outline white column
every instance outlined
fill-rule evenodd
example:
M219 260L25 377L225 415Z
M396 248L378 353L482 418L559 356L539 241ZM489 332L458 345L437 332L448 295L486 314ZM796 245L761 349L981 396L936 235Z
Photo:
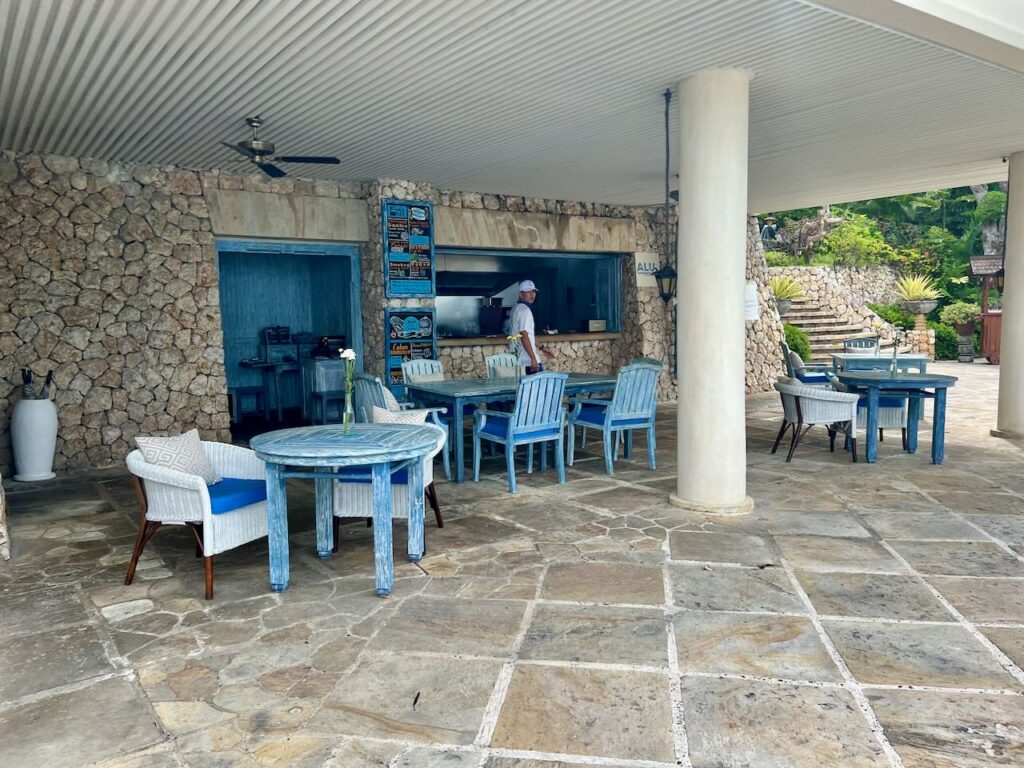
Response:
M992 434L1003 437L1024 437L1024 150L1011 155L1009 159L1009 177L1008 206L1006 226L1003 301L1001 328L997 430Z
M681 82L678 87L680 118L679 169L680 181L677 311L678 397L677 493L671 496L672 504L709 513L734 514L749 512L753 501L746 495L744 286L746 261L749 70L721 69L702 72Z

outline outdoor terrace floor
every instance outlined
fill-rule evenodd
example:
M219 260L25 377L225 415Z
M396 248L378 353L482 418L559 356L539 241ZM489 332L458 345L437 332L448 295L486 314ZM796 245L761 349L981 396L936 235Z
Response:
M829 454L823 428L808 434L791 465L768 453L781 410L774 393L748 399L749 490L757 505L749 517L712 519L686 513L665 503L675 472L674 409L664 408L659 431L659 470L620 460L613 478L590 453L559 487L553 473L522 475L520 496L509 497L496 460L481 484L437 484L447 526L438 531L428 513L426 558L416 567L396 551L397 582L391 599L374 595L371 532L360 523L343 526L341 552L326 562L315 557L311 490L291 485L292 585L283 595L269 592L265 540L217 557L214 601L202 600L202 568L184 531L162 530L147 549L134 586L121 583L138 522L134 495L123 470L96 472L34 486L7 485L14 559L0 569L0 766L305 766L437 768L562 768L579 765L728 767L1020 766L1024 758L1024 446L988 437L995 418L997 367L937 364L935 370L962 377L950 394L945 465L931 466L927 434L916 456L900 454L898 435L886 436L876 465L852 464L844 453Z

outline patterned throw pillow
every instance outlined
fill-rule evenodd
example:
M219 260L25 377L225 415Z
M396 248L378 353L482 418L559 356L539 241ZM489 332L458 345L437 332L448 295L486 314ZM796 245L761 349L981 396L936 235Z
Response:
M418 374L410 375L409 378L410 383L423 383L444 381L444 375L441 371L436 373Z
M494 369L496 378L516 378L519 374L519 369L515 367L495 366Z
M171 437L136 437L135 442L148 463L193 475L202 476L207 484L218 483L221 479L205 455L197 428L180 435Z
M372 409L372 418L374 423L420 424L424 424L429 413L427 409L422 409L403 411L390 411L374 406Z
M392 392L387 387L383 387L382 389L386 406L389 411L396 411L400 410L400 405Z

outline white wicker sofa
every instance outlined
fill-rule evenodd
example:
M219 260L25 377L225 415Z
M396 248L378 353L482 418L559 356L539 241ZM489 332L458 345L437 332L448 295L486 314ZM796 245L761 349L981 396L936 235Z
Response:
M265 481L264 463L249 449L223 443L202 441L203 452L223 481L208 487L203 477L150 464L139 450L133 450L126 459L127 467L134 477L142 514L139 531L128 568L125 584L132 584L139 559L145 546L162 525L185 525L191 529L204 559L206 582L205 599L213 597L213 556L248 542L267 536L267 510L265 486L261 498L256 484L243 481Z
M857 462L856 440L857 428L858 394L838 392L826 387L803 384L796 380L787 378L778 380L774 386L780 394L784 413L783 423L770 452L774 454L787 430L793 431L786 461L791 461L798 443L813 425L825 425L830 441L830 450L834 451L835 437L841 431L848 439L853 461Z

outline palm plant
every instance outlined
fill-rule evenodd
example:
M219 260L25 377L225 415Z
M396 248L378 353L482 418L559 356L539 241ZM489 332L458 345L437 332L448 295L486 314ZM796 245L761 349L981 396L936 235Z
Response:
M803 298L803 292L801 287L795 279L783 276L776 276L769 279L769 284L774 296L777 301L791 301Z
M921 302L935 300L942 295L933 282L929 277L917 274L911 274L900 277L896 285L896 294L903 302Z

